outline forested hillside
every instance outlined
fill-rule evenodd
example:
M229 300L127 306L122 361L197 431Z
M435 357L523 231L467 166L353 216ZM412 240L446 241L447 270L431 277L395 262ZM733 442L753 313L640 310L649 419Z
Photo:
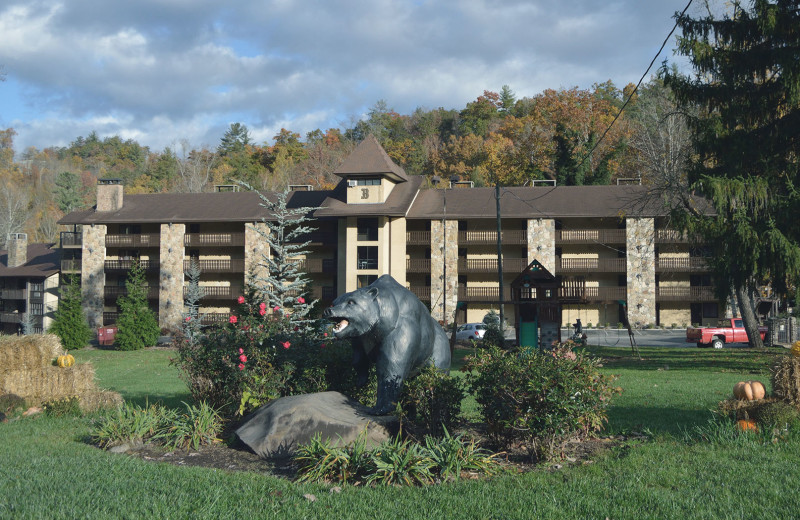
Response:
M284 128L268 143L254 143L245 124L232 123L217 145L203 146L175 136L174 145L158 151L117 136L103 137L94 134L76 137L68 147L31 148L23 151L14 149L14 129L0 130L0 242L11 232L27 232L32 241L55 241L58 231L57 220L67 212L94 204L94 186L98 177L123 178L126 193L200 192L241 179L258 188L280 189L289 184L311 184L317 189L331 188L338 179L331 174L358 142L370 133L376 136L393 160L411 174L471 180L478 186L500 184L519 187L535 179L553 179L560 185L609 184L620 178L642 177L644 182L680 176L689 143L683 116L675 111L671 95L656 77L636 92L622 114L620 110L634 88L631 84L621 90L610 81L596 84L590 89L550 89L532 97L517 98L508 85L499 92L486 91L460 110L418 108L411 114L399 114L383 101L376 102L364 117L349 128L318 129L303 135Z

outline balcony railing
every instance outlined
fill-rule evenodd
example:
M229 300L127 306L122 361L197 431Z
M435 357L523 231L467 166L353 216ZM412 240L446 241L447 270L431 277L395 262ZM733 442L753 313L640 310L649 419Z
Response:
M710 269L706 258L700 257L685 257L667 258L661 257L656 259L656 263L655 268L657 272L706 272Z
M458 286L458 301L468 301L495 302L499 299L499 287L474 287ZM511 290L510 286L504 286L504 301L511 301Z
M590 272L601 272L622 273L626 272L626 258L570 258L556 257L556 273L563 273Z
M204 293L203 300L234 300L244 293L241 286L203 286L202 289ZM183 293L185 298L187 297L189 290L189 286L184 286Z
M411 286L409 289L419 300L424 301L431 301L431 286Z
M25 289L0 289L0 298L7 300L22 300L26 299L26 293Z
M82 267L82 263L81 259L62 259L61 264L61 272L80 272Z
M23 323L25 317L25 313L14 313L4 312L0 314L0 322L7 323Z
M676 230L666 229L659 229L655 231L655 243L688 243L689 241L688 235L684 232Z
M324 231L313 231L299 236L290 241L290 243L300 243L309 242L315 245L327 245L336 244L338 236L336 232Z
M695 286L691 287L658 287L656 290L656 300L660 302L674 301L685 302L689 301L696 302L713 302L718 300L714 293L714 288L707 286Z
M235 273L244 272L244 259L201 259L196 261L202 273ZM184 260L184 271L188 271L190 268L192 260Z
M184 235L184 245L187 247L200 247L223 246L244 246L245 242L245 236L243 232L235 233L188 233Z
M105 260L104 265L104 269L107 271L130 271L134 263L138 260L130 259L121 259L119 260ZM160 264L158 260L140 259L138 261L141 268L145 271L150 272L159 270Z
M299 261L298 269L306 273L321 273L332 274L336 273L336 261L333 259L307 259Z
M407 259L406 264L406 268L407 272L413 272L420 273L418 272L430 273L431 269L431 259Z
M483 244L497 244L497 232L489 230L479 230L469 231L458 231L458 245ZM523 245L527 243L527 231L523 230L504 230L501 234L501 240L504 245Z
M60 241L61 247L82 247L82 232L60 232Z
M622 244L626 243L626 229L589 229L587 230L556 230L555 240L557 244L590 244L594 243L601 244Z
M496 258L492 259L488 258L474 259L468 259L460 258L458 261L458 274L475 273L497 273L497 262ZM519 273L527 267L528 263L527 259L521 258L503 258L503 271L508 272Z
M110 299L116 299L122 296L127 295L127 288L124 286L104 286L104 294L105 298ZM147 295L148 299L159 299L159 286L151 286L147 288Z
M408 231L407 234L407 240L406 238L407 245L425 245L429 246L431 242L431 235L430 231Z
M160 244L160 234L156 233L151 233L149 234L114 234L106 235L105 243L107 247L158 247Z

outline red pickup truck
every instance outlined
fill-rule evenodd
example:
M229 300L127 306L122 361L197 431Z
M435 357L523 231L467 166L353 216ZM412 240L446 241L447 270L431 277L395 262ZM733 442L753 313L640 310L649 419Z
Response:
M716 349L722 349L725 343L746 343L749 341L744 327L742 318L727 318L720 320L717 327L689 327L686 331L686 342L696 343L697 347L712 347ZM759 327L759 332L762 340L764 339L767 331L767 327Z

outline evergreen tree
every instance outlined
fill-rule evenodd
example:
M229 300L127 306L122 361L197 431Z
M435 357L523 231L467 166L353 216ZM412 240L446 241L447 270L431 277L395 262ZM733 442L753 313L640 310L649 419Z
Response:
M683 105L702 107L704 113L689 121L694 133L695 154L688 173L692 188L704 193L713 204L715 216L707 216L690 208L689 224L702 233L707 243L713 246L715 278L720 294L726 294L732 287L736 292L751 344L762 346L752 305L752 294L758 284L768 280L779 293L800 282L800 228L796 216L800 207L800 131L800 13L800 0L754 0L748 9L733 1L732 10L721 17L711 15L698 19L682 14L676 18L684 33L679 40L679 52L689 58L695 70L693 78L664 69L665 81Z
M58 174L55 180L56 189L55 190L55 200L60 210L65 213L68 213L83 206L83 199L86 194L86 190L82 184L78 175L71 172L65 171Z
M249 276L248 281L249 288L266 302L269 308L281 312L287 312L291 323L302 332L308 332L313 321L309 316L318 300L306 301L309 280L300 268L303 257L309 253L308 246L311 241L301 239L313 230L307 223L313 219L307 215L318 208L308 207L289 207L287 203L289 191L275 193L274 201L258 191L260 203L269 213L270 217L263 220L269 231L257 230L270 247L270 254L262 256L258 262L259 267L266 268L267 276Z
M67 282L60 289L59 306L55 312L53 321L49 328L48 333L55 334L60 338L62 346L68 350L80 349L87 345L94 334L83 312L79 285L77 276L70 276Z
M117 302L120 312L117 325L116 345L119 350L136 350L156 344L160 334L160 330L155 313L149 307L147 297L148 289L144 270L138 261L134 261L126 281L126 295L120 297Z
M218 154L223 157L243 151L250 142L249 131L245 124L238 123L232 123L222 138L217 150Z
M184 304L185 310L183 314L183 332L186 337L188 342L193 345L197 342L201 334L201 329L202 317L199 312L200 306L200 300L206 295L203 289L199 284L201 271L197 262L194 259L190 261L190 265L185 274L188 279L188 286Z

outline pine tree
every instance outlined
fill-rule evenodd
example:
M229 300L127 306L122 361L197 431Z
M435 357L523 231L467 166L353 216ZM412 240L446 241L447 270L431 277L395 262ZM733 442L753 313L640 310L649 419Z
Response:
M185 310L183 314L183 332L188 342L193 345L197 342L201 334L201 329L202 317L199 312L200 306L200 300L206 295L203 289L199 284L201 272L198 264L195 260L191 260L189 267L185 273L189 283L184 301Z
M273 201L258 191L261 206L269 212L270 217L263 220L269 231L257 230L270 247L270 254L262 256L257 263L261 267L266 268L267 276L250 276L247 283L255 293L261 296L271 309L276 309L280 312L289 311L291 324L303 332L309 331L312 321L309 315L318 301L306 301L309 280L300 268L302 258L310 252L307 248L311 241L301 241L303 237L315 229L306 224L314 218L307 216L317 208L309 207L290 208L287 204L289 191L277 192ZM244 184L247 189L253 189Z
M83 312L79 285L77 277L71 275L67 282L61 286L59 304L55 312L53 321L49 328L48 333L55 334L60 338L62 346L68 350L80 349L87 345L94 334Z
M800 207L800 159L797 153L800 148L800 37L800 0L753 0L750 8L744 8L740 2L733 2L731 11L720 18L711 15L697 20L682 14L676 18L684 33L679 40L679 52L691 60L696 75L689 77L664 69L665 81L683 106L703 108L701 115L689 120L694 136L695 154L687 176L692 188L706 195L713 204L715 216L707 216L689 207L689 225L700 231L708 244L713 245L715 278L720 294L726 294L732 287L736 292L751 344L761 346L751 297L757 285L767 280L779 294L800 283L800 229L796 216Z
M158 342L160 331L155 313L149 307L147 297L148 289L144 270L138 261L134 261L126 281L126 295L120 297L117 302L120 310L117 326L116 345L119 350L135 350L154 345Z

